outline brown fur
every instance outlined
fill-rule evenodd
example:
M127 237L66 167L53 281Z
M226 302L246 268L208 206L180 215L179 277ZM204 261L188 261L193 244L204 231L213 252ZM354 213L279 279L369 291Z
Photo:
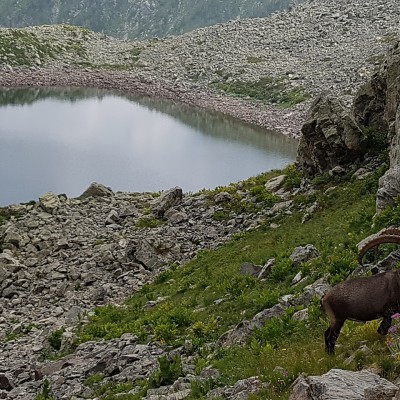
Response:
M335 286L321 299L321 304L327 315L330 321L330 326L325 333L325 346L327 353L333 353L336 340L346 319L365 322L380 318L384 318L383 319L378 329L379 333L386 334L391 324L391 315L400 311L400 271L388 271L373 276L350 279Z

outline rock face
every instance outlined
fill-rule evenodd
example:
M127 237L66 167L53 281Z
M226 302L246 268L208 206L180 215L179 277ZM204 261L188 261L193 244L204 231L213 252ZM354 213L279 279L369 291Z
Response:
M355 119L360 126L366 127L384 132L388 129L387 121L385 119L386 89L387 91L386 78L379 73L375 73L369 82L361 87L358 91L353 103L353 114Z
M345 166L364 156L370 149L366 148L366 138L362 131L368 132L372 139L368 139L368 146L390 146L390 168L380 180L377 196L376 208L378 212L393 204L400 191L399 167L400 161L400 44L396 43L389 52L379 71L374 74L368 83L362 86L354 98L351 112L346 109L336 98L332 98L325 94L319 96L312 105L308 113L307 119L301 130L303 134L300 142L297 159L297 165L305 172L310 175L334 170L336 166Z
M374 129L385 128L389 128L391 135L395 133L397 117L397 113L400 99L400 84L399 80L400 74L400 47L398 41L389 52L384 63L378 72L373 75L368 83L361 87L356 96L353 105L353 111L356 118L363 125ZM397 159L396 163L399 163L399 159ZM368 97L364 94L369 93Z
M390 168L385 175L379 182L379 188L377 196L377 213L394 203L394 198L400 194L399 168L400 162L400 116L399 112L400 96L400 46L398 42L393 47L388 54L380 70L374 74L369 82L360 88L353 102L353 115L357 122L362 126L375 133L385 136L390 144Z
M397 386L373 373L366 370L355 372L336 369L334 369L321 376L299 377L293 384L290 400L337 400L341 399L352 400L392 400L399 389Z
M366 150L365 145L365 137L360 128L350 114L337 98L332 97L328 94L324 93L317 97L311 106L304 124L301 130L303 135L300 141L296 163L305 172L310 175L326 172L337 166L348 165L363 156Z
M388 207L393 205L395 201L396 197L398 197L400 193L400 164L394 164L379 180L379 187L377 192L376 205L376 209L378 213L382 211Z

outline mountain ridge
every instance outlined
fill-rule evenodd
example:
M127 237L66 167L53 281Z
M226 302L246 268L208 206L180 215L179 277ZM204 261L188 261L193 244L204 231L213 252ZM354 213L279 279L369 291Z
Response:
M273 12L287 8L294 0L267 0L262 2L253 0L235 1L223 1L201 0L193 4L190 0L145 0L132 0L128 1L115 0L111 3L103 0L87 0L83 1L73 0L31 0L15 2L14 0L3 0L0 6L0 26L7 27L20 27L32 25L54 24L65 23L73 25L83 26L97 32L103 32L113 36L127 38L147 38L181 34L203 26L208 26L234 19L241 18L264 17L269 15Z

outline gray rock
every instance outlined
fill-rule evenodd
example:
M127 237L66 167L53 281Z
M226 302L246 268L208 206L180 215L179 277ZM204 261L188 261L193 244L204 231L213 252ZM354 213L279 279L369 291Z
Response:
M261 272L263 267L259 265L255 265L251 263L247 262L243 263L242 263L240 267L240 274L245 275L249 275L254 277L258 277L259 276Z
M345 107L338 99L325 94L319 95L313 103L308 113L306 121L302 128L303 135L300 141L296 163L306 174L311 175L327 172L338 166L345 166L363 157L366 152L366 139L362 131Z
M303 321L307 320L309 316L308 313L308 309L303 309L298 311L293 314L292 318L297 321Z
M244 400L248 398L252 394L256 393L266 386L257 377L253 376L248 378L237 381L233 386L228 386L220 388L214 389L207 394L207 398L211 399L218 398L222 398L232 400Z
M281 175L270 179L265 185L266 190L270 191L271 192L275 192L281 188L283 184L286 177L286 175Z
M79 306L72 306L65 314L65 321L67 325L71 325L78 322L82 319L83 313L83 311L81 307Z
M164 213L164 217L171 223L174 224L178 224L184 222L188 220L188 215L185 213L177 210L173 208L171 208Z
M240 323L234 328L226 332L219 338L219 342L224 346L229 346L239 344L243 344L252 332L256 329L260 328L264 325L266 321L279 316L283 315L285 311L285 307L280 304L277 304L272 307L264 310L255 315L253 319L250 321L245 320Z
M230 193L226 192L221 192L216 195L215 194L214 200L216 204L224 204L228 203L232 201L232 196Z
M12 225L11 225L6 228L3 241L3 248L7 248L7 245L16 246L14 247L19 247L23 239L18 230Z
M14 386L11 381L10 377L5 374L0 374L0 390L11 391L14 387Z
M49 213L53 213L57 208L61 206L61 202L58 196L50 192L43 194L39 199L39 204L43 209L45 211Z
M275 258L272 258L268 260L262 268L258 276L259 279L263 279L267 277L272 271L273 266L274 266L276 261Z
M306 209L306 211L303 216L302 219L302 223L304 223L311 218L311 217L315 212L318 208L318 203L316 202L314 202L310 207Z
M302 246L296 247L290 257L289 257L292 262L293 266L298 266L302 263L306 262L319 257L319 254L317 250L314 245L310 244L305 245L307 246Z
M346 174L346 169L340 166L336 166L327 173L331 176L342 176Z
M377 213L379 213L388 207L394 205L396 197L398 197L400 193L400 164L389 169L379 180L379 187L377 192L376 203L376 209Z
M85 199L91 197L95 198L100 197L112 197L113 195L113 191L108 187L96 182L94 182L77 198L80 199Z
M352 400L392 400L399 388L390 382L376 374L366 370L355 372L336 369L332 369L327 373L321 376L300 377L292 384L292 393L289 400L337 400L341 399Z
M182 203L182 199L183 193L181 187L176 187L163 192L160 197L155 200L152 207L152 210L155 215L160 218L164 217L165 212L172 207L176 206Z
M312 284L308 285L304 288L303 292L296 300L296 305L302 305L307 307L315 297L321 298L325 294L326 294L331 287L326 281L326 278L320 278Z
M293 286L299 283L302 279L303 278L302 273L303 272L299 271L292 280L291 285L292 286Z
M111 210L107 216L105 222L106 225L118 224L120 222L120 218L117 211L115 210Z

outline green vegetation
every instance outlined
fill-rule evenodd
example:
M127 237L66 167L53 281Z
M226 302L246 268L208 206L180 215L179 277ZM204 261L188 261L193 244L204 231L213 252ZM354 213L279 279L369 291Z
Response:
M400 371L400 363L392 358L384 340L376 333L377 321L363 325L347 321L338 342L337 355L330 358L324 354L323 333L328 323L316 298L308 309L308 319L301 321L292 317L301 307L289 308L281 318L274 318L252 334L245 346L229 348L206 346L204 344L216 341L220 335L245 319L250 319L257 313L276 304L280 296L287 294L299 294L304 286L326 275L333 284L348 277L356 266L357 249L356 244L378 228L400 214L398 205L374 219L377 181L383 170L360 181L345 177L339 182L325 180L320 191L313 194L296 196L293 200L298 210L280 219L278 228L271 230L268 220L260 229L239 234L217 250L199 252L196 258L184 266L172 268L162 273L156 280L128 299L123 307L108 306L97 308L89 323L78 331L78 341L115 338L126 332L135 333L142 342L154 341L172 346L189 345L196 354L196 372L211 364L222 372L220 380L193 384L192 398L201 397L210 388L222 383L231 384L246 377L257 375L263 381L270 383L269 387L251 398L287 399L290 385L300 373L321 374L334 367L356 370L371 365L378 366L385 377L394 378ZM148 387L161 385L179 376L180 361L160 359L160 367L150 380L141 384L144 391ZM295 246L313 243L322 256L295 268L290 264L289 257ZM240 264L247 261L257 264L262 264L274 257L276 262L270 275L263 281L239 273ZM261 203L265 195L260 188L268 179L283 172L275 171L240 183L240 191L255 188L253 195L261 197ZM316 200L320 206L306 223L301 223L304 206ZM291 167L286 170L291 187L299 185L297 173ZM218 191L227 191L233 195L238 189L236 184L206 193L211 200ZM300 269L307 278L300 285L293 287L290 282ZM364 339L372 351L367 354L356 353ZM144 304L161 297L165 299L150 309ZM331 185L331 191L325 191Z
M213 218L220 221L229 220L234 213L251 212L256 212L264 208L268 208L281 199L274 194L266 190L265 184L272 176L276 175L276 172L264 173L241 182L224 187L219 187L214 190L205 191L210 203L214 203L214 197L221 192L226 192L230 194L232 198L229 202L217 205L222 209L214 213ZM243 199L239 192L249 192L251 199Z
M65 331L65 329L59 329L54 331L49 335L48 340L49 343L52 348L57 351L61 349L62 340L62 336Z
M148 216L140 218L137 222L136 225L138 228L155 228L160 226L164 224L164 221L161 220L153 217Z
M6 341L10 341L15 340L30 333L36 326L34 323L31 323L26 326L21 325L11 331L7 332L5 337Z
M130 52L131 60L131 61L137 62L142 51L142 48L136 46L132 48Z
M33 67L41 66L51 60L61 58L72 58L75 65L90 64L87 60L87 54L84 41L89 40L91 34L89 30L76 26L60 25L57 27L42 27L40 36L33 31L22 29L4 29L0 30L0 63L8 64L13 67ZM63 40L59 40L51 38L51 34L55 34L57 32L62 35ZM48 33L46 29L50 30Z
M285 189L290 190L300 186L302 180L302 176L300 172L293 166L295 165L290 165L283 171L286 176L284 180L284 185Z
M393 45L398 41L399 37L398 33L396 32L388 32L382 36L381 41L384 43L391 45Z
M18 217L18 216L20 213L16 211L13 211L11 208L7 207L0 207L0 225L4 224L5 222L9 220L14 216L14 217Z
M389 145L389 141L387 132L385 131L380 132L373 129L365 128L364 133L366 137L366 145L371 155L378 155L384 153L382 152L387 152Z
M37 38L35 34L16 29L17 30L10 30L0 36L0 61L4 62L12 66L28 66L40 64L45 60L49 58L56 58L54 57L64 49L56 46L49 40L44 39L40 40Z
M159 363L159 368L151 376L149 380L149 386L155 388L171 384L175 382L182 374L182 365L180 357L177 354L170 359L166 356L160 357L158 361Z
M247 62L250 63L260 63L266 60L265 59L264 57L249 56L248 58L247 56Z
M393 205L389 207L374 217L374 225L377 230L382 229L386 227L393 226L400 226L400 199L398 196L394 201Z
M247 97L269 103L278 105L283 108L288 108L293 106L310 98L309 94L304 92L301 88L287 88L287 78L283 78L263 77L257 81L249 82L240 81L226 82L220 82L215 85L217 88L226 92L243 97Z
M85 380L84 385L92 390L93 396L106 400L111 400L115 399L126 400L140 399L140 394L137 396L131 395L126 393L133 389L133 383L116 383L105 380L102 374L98 373L90 376Z
M56 400L55 397L52 396L50 386L50 382L46 378L43 382L42 389L41 393L37 394L35 398L35 400Z

